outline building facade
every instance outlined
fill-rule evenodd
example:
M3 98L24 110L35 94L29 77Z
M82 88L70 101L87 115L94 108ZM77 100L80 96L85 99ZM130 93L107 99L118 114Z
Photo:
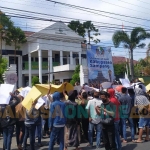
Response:
M27 86L27 85L31 86L31 82L32 76L38 76L39 78L40 83L45 83L55 81L55 82L59 82L70 81L72 77L73 72L75 69L76 65L80 65L87 66L86 51L86 49L82 48L80 43L84 41L84 39L77 34L68 27L68 26L61 22L58 22L38 32L34 33L28 33L27 38L27 43L23 44L20 50L16 51L16 59L14 59L14 45L10 46L6 45L3 41L2 48L2 56L8 59L8 66L15 63L17 67L18 82L17 85L18 87ZM16 60L16 62L13 61Z

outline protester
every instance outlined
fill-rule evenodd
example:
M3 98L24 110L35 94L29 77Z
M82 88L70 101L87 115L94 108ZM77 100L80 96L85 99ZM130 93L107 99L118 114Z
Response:
M70 91L68 95L68 101L65 102L66 106L66 117L65 134L65 150L67 150L68 147L76 147L76 150L80 149L78 148L79 144L79 138L78 133L79 135L78 128L79 124L80 126L80 120L78 116L77 109L78 111L77 107L77 103L75 101L75 93L74 91Z
M53 150L54 145L56 138L56 137L60 137L59 138L60 145L59 150L64 150L64 129L66 121L65 116L65 105L64 103L60 101L60 94L59 92L55 92L53 95L53 102L51 103L50 110L49 127L49 129L51 132L49 146L49 150Z
M88 142L88 126L89 122L88 113L86 108L87 102L88 104L87 96L88 96L86 92L82 92L84 93L81 93L81 96L79 101L78 102L79 107L81 108L81 106L83 110L83 114L81 116L82 127L84 138L85 139L81 139L83 140L81 141Z
M35 108L35 106L37 102L38 101L34 101L32 104L32 106L30 110L26 110L25 125L25 134L23 142L23 150L26 150L27 148L27 140L29 134L30 142L30 150L35 150L35 130L36 124L35 124L40 114L38 112Z
M115 90L113 89L108 89L108 92L110 96L109 98L110 102L114 104L115 106L116 113L114 122L115 128L115 138L117 149L117 150L121 150L121 146L122 147L119 133L119 129L120 115L119 113L120 109L120 101L119 103L118 99L115 98Z
M16 117L15 119L16 114L15 107L19 104L20 100L17 96L14 96L11 92L10 94L12 97L12 99L7 106L7 104L2 104L0 105L0 109L2 116L0 121L0 125L3 131L3 149L10 150L11 150L11 143L13 135L14 130L14 126L16 122Z
M22 105L21 103L23 98L22 96L18 95L18 99L19 97L21 101L16 107L16 114L17 118L16 125L16 140L18 148L18 150L21 150L22 148L23 141L25 132L25 123L24 125L25 117L25 112L24 114L25 110Z
M150 109L150 103L144 94L143 90L139 88L135 88L135 106L137 106L139 111L139 134L138 139L134 142L138 143L142 143L143 142L142 138L143 132L143 128L146 127L146 134L145 141L149 141L149 131L150 119L149 115Z
M86 146L91 148L92 146L93 148L93 130L95 126L96 129L96 148L100 148L100 144L101 134L102 128L100 122L100 118L97 114L95 110L96 105L97 106L101 106L102 102L99 98L99 92L94 92L94 98L93 100L89 100L87 105L86 108L88 110L89 118L89 131L88 129L89 144Z
M121 104L121 112L120 116L121 114L121 119L123 131L123 142L126 143L127 143L126 128L126 121L127 119L130 126L131 134L132 143L133 142L135 141L134 136L135 136L134 133L134 127L133 120L134 119L130 118L131 108L132 110L132 105L131 101L132 101L131 97L127 94L127 88L123 87L122 88L122 94L120 98L119 99L119 100Z
M115 127L114 123L115 113L115 109L116 109L114 104L110 102L109 98L109 94L107 92L103 91L101 91L100 94L100 99L101 97L103 104L102 102L101 106L98 106L95 108L98 115L100 115L101 118L100 119L101 125L102 123L103 139L105 147L106 150L117 150L115 140Z

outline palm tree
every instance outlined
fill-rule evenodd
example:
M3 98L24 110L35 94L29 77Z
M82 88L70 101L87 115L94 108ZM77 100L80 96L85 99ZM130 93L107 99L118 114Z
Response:
M16 50L19 50L22 44L26 43L27 42L26 37L23 31L18 27L12 27L10 30L10 32L8 36L8 40L7 38L6 43L8 45L10 45L14 44L15 49L14 54L15 55L14 58L14 64L16 64Z
M130 35L129 36L126 32L122 31L116 31L113 35L112 39L113 43L116 48L119 47L120 44L122 43L124 47L125 48L129 49L129 50L131 57L130 63L131 69L131 76L133 80L134 76L134 71L133 56L133 50L137 48L144 48L146 44L145 43L141 43L142 40L144 40L149 37L149 34L145 31L146 30L140 27L137 27L133 29Z
M4 41L9 38L8 37L9 30L13 25L13 23L8 16L6 16L1 10L0 13L0 37L1 45L0 52L0 56L2 56L2 41Z

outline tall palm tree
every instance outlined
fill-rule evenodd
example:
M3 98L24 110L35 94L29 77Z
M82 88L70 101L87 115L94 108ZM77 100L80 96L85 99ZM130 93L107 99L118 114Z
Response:
M12 45L13 43L15 48L14 55L14 64L16 64L16 50L19 50L22 44L23 44L27 42L25 34L19 27L12 27L10 30L10 32L8 36L10 38L6 39L6 44L8 45Z
M144 48L146 44L145 43L141 43L142 40L144 40L149 37L149 33L146 32L145 29L144 29L140 27L137 27L132 30L130 35L129 36L126 32L122 31L116 31L113 35L112 39L113 43L116 48L120 46L120 44L123 44L124 48L125 48L129 49L131 57L130 63L131 69L131 76L133 80L134 76L134 70L133 55L133 50L137 48Z

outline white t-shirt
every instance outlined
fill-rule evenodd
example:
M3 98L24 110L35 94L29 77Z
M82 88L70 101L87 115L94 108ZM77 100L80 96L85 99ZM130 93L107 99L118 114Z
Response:
M92 122L94 124L98 124L100 121L100 117L101 116L97 115L95 108L97 106L101 106L102 102L100 99L98 99L94 98L94 99L88 101L88 103L86 107L86 110L87 108L90 112L90 115L92 119L91 123Z

